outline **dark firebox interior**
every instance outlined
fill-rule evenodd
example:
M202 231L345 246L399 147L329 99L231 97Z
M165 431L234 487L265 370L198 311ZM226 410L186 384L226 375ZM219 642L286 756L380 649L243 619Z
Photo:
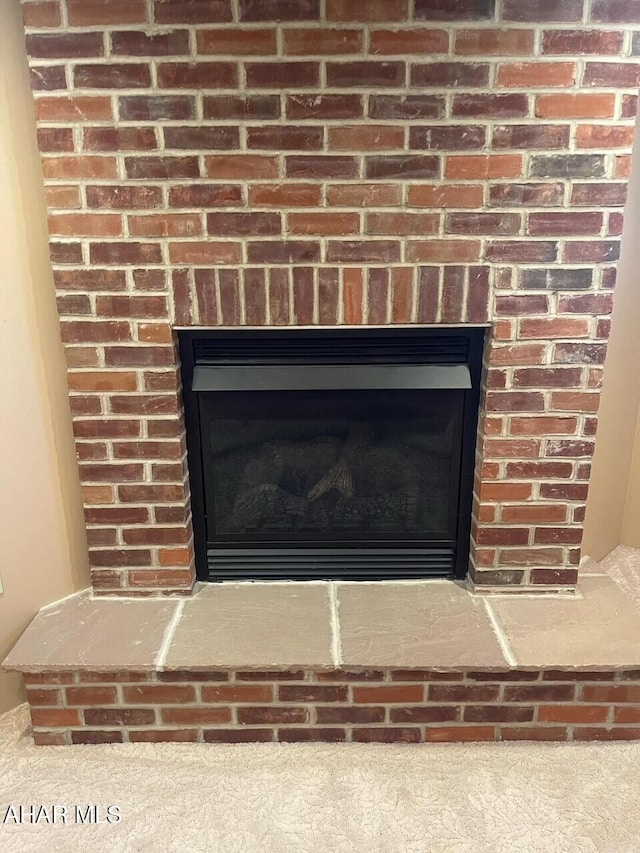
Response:
M208 449L204 462L206 502L214 509L207 515L209 536L278 537L296 535L302 539L328 535L345 539L362 534L378 538L400 533L412 536L446 537L452 534L455 520L451 512L451 494L457 496L454 448L461 440L458 424L464 395L454 392L361 391L309 392L282 391L237 395L212 395L204 399L200 416L208 425Z

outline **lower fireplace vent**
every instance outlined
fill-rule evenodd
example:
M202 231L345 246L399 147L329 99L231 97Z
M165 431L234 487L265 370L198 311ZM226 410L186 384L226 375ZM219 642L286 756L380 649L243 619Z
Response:
M314 577L328 577L346 580L440 577L453 576L455 548L399 548L379 548L275 549L219 549L211 548L207 550L208 574L211 579L227 580L242 577L251 577L260 580Z

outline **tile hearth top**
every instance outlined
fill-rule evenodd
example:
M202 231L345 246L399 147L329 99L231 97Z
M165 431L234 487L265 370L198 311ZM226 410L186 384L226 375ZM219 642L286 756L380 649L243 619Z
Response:
M112 669L116 663L119 669L151 669L162 648L168 625L175 611L176 603L163 599L97 599L84 591L41 609L17 643L5 662L11 667L25 672L76 668Z
M613 580L592 562L581 581L579 595L572 598L494 595L477 597L450 581L359 583L254 583L206 585L190 599L137 599L93 597L87 590L41 610L3 663L6 668L22 671L203 669L220 668L319 668L384 666L443 669L504 669L516 667L615 668L640 665L640 611Z
M612 664L636 666L640 661L640 612L613 580L605 575L582 578L580 583L581 601L573 601L556 597L543 600L529 599L518 601L514 598L494 600L492 606L517 660L522 666L543 666L559 658L565 666L581 666L587 661L608 666Z
M389 584L384 591L374 583L338 585L339 617L343 665L424 667L505 667L509 662L502 650L484 601L480 596L471 596L467 590L451 582L423 582L423 583Z
M316 666L333 666L329 584L307 584L303 583L263 584L218 584L206 586L193 598L185 602L165 660L165 667L190 669L217 666L226 667L256 665L295 666L307 661Z

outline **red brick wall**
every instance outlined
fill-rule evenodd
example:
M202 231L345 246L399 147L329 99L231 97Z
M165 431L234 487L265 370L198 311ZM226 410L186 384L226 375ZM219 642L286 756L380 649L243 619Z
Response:
M51 744L160 741L199 742L303 741L420 742L519 740L561 741L640 740L640 687L638 670L580 672L573 670L439 672L433 670L363 669L326 671L299 670L261 671L68 672L24 674L36 744Z
M576 575L626 188L637 96L640 12L634 0L495 0L444 0L27 0L23 6L50 216L51 247L84 492L95 587L112 591L188 589L193 577L184 441L172 325L493 323L481 422L471 571L479 584L572 584Z

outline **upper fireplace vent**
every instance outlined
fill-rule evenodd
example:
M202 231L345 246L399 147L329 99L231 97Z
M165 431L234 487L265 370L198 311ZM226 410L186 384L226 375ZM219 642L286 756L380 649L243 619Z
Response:
M464 364L468 363L471 340L462 330L458 333L450 329L431 329L428 334L415 334L415 330L377 329L349 329L348 333L328 333L323 335L317 330L292 329L278 335L264 331L245 330L240 333L226 332L204 333L193 338L192 346L193 358L197 364L319 364L407 363L422 364Z

